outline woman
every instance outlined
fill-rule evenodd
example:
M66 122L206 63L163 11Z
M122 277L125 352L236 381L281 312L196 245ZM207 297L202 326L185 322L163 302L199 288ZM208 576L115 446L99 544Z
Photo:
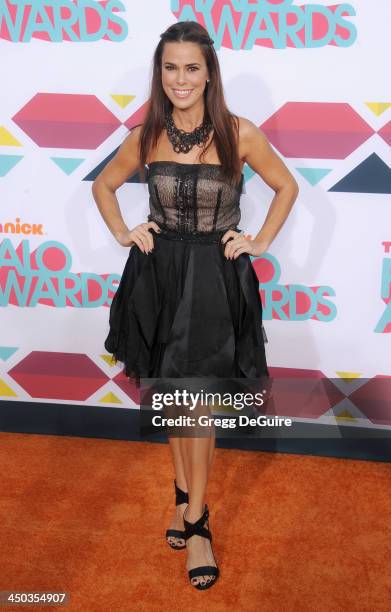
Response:
M207 31L195 21L174 23L163 33L154 54L150 97L144 123L134 128L94 182L93 195L103 219L116 240L124 247L132 247L110 310L110 331L104 345L115 359L124 362L124 373L137 381L141 377L231 377L256 378L268 374L262 331L262 308L257 280L249 255L258 256L265 252L281 228L298 194L298 184L280 158L276 155L262 132L250 120L231 114L225 103L217 55ZM215 435L207 437L169 437L175 471L176 510L166 533L168 543L175 549L187 548L186 565L191 583L198 589L208 588L216 582L219 572L212 550L205 494L215 446ZM240 195L243 184L242 166L245 162L276 192L264 223L255 238L243 234L238 225L240 218ZM115 192L137 170L145 179L145 165L150 198L149 220L129 230L122 217Z

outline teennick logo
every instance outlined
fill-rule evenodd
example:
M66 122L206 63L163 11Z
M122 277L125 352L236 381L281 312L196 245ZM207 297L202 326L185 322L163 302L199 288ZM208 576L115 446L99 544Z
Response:
M7 221L3 223L0 223L0 233L7 234L12 234L35 235L43 235L43 225L41 224L33 223L33 224L21 222L21 218L16 217L15 222Z

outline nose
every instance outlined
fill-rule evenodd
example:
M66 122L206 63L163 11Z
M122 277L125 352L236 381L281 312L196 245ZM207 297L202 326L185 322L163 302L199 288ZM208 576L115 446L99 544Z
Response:
M186 82L185 73L185 71L181 69L179 69L177 73L177 82L178 84L182 84Z

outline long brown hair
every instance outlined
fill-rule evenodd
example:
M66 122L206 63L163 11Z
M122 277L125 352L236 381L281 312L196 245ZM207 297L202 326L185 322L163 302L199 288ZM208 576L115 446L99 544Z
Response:
M156 47L153 57L153 69L149 99L146 105L146 111L140 134L139 157L139 173L142 181L145 181L145 165L149 151L155 147L165 124L165 115L167 111L172 111L173 105L166 95L162 86L162 55L165 42L194 42L199 44L209 71L209 81L206 85L204 94L205 112L204 119L211 121L213 128L213 136L208 145L204 148L200 157L201 161L210 145L214 142L221 165L221 171L224 177L232 184L237 185L241 175L241 165L238 152L238 140L239 124L238 117L229 111L225 102L218 58L207 30L196 21L176 22L160 35L161 39Z

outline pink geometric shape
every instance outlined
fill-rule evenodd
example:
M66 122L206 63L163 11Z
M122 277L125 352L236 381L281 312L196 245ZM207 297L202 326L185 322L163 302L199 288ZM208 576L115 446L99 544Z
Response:
M140 390L136 386L134 380L130 379L121 371L112 379L122 390L126 394L132 399L132 401L138 405L140 404Z
M124 125L130 130L135 126L143 122L148 108L149 103L150 102L146 101L124 122Z
M349 398L360 411L372 422L378 425L391 425L391 376L377 375L348 396Z
M321 371L315 370L290 368L270 367L269 371L272 378L269 389L272 400L269 405L269 412L280 416L312 419L316 419L326 413L346 396Z
M70 400L84 401L111 379L90 360L88 356L84 354L40 351L33 351L7 372L31 397Z
M386 124L377 132L380 137L382 137L385 142L390 146L391 146L391 121L390 121Z
M114 114L109 111L105 106L95 95L77 94L38 93L11 119L38 145L42 147L80 149L95 149L115 131L121 123Z
M376 132L368 123L367 123L346 103L288 102L279 109L261 125L260 129L264 132L273 145L286 157L334 159L344 159Z

